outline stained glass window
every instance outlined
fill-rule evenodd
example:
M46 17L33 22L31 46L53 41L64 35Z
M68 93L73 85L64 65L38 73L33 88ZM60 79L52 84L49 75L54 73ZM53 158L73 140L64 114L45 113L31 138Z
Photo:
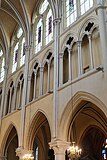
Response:
M106 160L107 158L107 139L105 139L105 140L102 147L102 160Z
M42 42L41 41L41 25L38 29L38 43Z
M18 57L18 48L15 52L15 60L14 60L16 64Z
M48 12L46 19L46 44L48 44L53 38L53 18L51 8Z
M74 1L73 0L69 0L69 6L71 13L73 11L74 7Z
M52 31L52 16L50 16L48 22L49 20L49 24L48 26L49 28L48 29L49 35Z
M40 51L42 44L42 32L43 24L42 17L37 24L36 31L36 54L39 50Z
M16 71L17 64L18 58L18 47L19 43L18 41L14 49L13 61L12 72L12 74L15 70Z
M77 15L77 10L76 6L77 4L76 0L66 0L66 16L67 26L68 26L73 23L76 19Z

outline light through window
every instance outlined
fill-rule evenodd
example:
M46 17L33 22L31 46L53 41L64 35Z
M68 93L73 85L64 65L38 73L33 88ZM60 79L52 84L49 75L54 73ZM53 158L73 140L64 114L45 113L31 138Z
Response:
M17 38L20 38L22 36L23 32L23 31L21 27L18 31L17 36Z
M81 15L83 14L93 6L93 0L80 0L80 3Z
M40 14L43 14L47 8L49 4L47 0L45 0L42 4L40 10Z
M37 25L36 32L36 54L39 50L40 51L42 44L42 26L43 28L42 23L42 19L40 19Z
M25 60L25 38L23 38L22 43L21 49L20 62L20 66L22 66L24 64Z
M3 56L2 61L0 74L0 83L3 81L4 77L5 70L4 69L5 61Z
M66 0L66 14L67 26L68 26L73 23L76 19L77 15L77 13L76 4L77 6L76 2L77 4L76 0Z
M15 71L16 71L17 64L18 58L18 48L19 42L18 42L15 47L14 50L13 60L12 73Z
M47 15L46 22L46 46L53 38L53 20L52 13L51 9L50 9Z

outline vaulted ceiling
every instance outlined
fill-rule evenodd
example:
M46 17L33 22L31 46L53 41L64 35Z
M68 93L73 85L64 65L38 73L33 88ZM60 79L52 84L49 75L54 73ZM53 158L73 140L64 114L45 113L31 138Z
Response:
M37 0L0 0L0 44L4 46L8 45L7 46L7 48L10 44L11 38L13 33L14 33L16 27L20 26L26 31L28 26L30 25L32 17L32 15L36 5L37 5Z

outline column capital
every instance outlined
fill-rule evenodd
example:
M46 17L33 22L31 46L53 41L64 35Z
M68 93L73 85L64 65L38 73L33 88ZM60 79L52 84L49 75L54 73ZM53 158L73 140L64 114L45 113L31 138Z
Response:
M31 81L31 75L28 75L28 81Z
M27 159L27 156L29 160L32 160L33 156L32 152L33 154L33 151L31 150L24 149L20 147L16 149L16 156L18 156L20 160L24 160L26 156Z
M44 68L45 67L41 65L39 68L40 68L40 72L43 72Z
M31 49L31 45L26 45L25 48L25 52L27 52Z
M88 39L89 37L91 40L92 36L92 33L89 33L88 35Z
M69 148L70 144L70 142L63 141L61 140L56 140L49 143L50 148L54 150L55 154L65 154L65 151Z
M6 70L9 68L8 65L5 65L4 68Z
M36 77L37 73L37 70L33 69L33 71Z
M68 48L69 55L70 53L71 55L72 49L73 48Z
M79 48L82 42L82 40L77 40L77 44Z
M22 85L22 80L19 81L20 85Z
M60 52L59 54L59 58L63 58L64 54L64 52Z
M61 22L61 18L55 18L53 21L54 26L55 24L59 24Z

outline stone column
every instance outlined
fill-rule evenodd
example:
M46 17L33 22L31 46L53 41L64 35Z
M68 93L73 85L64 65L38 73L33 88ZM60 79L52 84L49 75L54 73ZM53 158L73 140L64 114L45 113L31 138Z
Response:
M31 79L31 75L29 75L28 78L28 84L27 97L27 103L29 103L30 97L30 91Z
M8 93L6 93L5 96L4 108L3 112L3 116L5 116L7 108L7 103Z
M12 110L13 112L16 108L16 99L17 91L17 87L15 83L14 91L14 95L13 106Z
M22 81L18 82L20 83L20 87L19 96L18 108L22 107L20 106L21 104L21 97L22 93L21 95L22 89Z
M52 133L53 133L52 137L57 137L58 127L58 90L57 92L58 86L58 62L59 46L59 41L60 25L60 20L59 18L55 18L53 24L54 22L54 80L53 95L53 129Z
M68 57L69 69L68 67L69 73L69 80L67 81L71 82L72 77L71 79L71 49L68 49L68 55L69 53Z
M54 141L50 143L49 142L50 148L54 150L55 158L55 160L65 160L65 151L69 148L70 144L70 142L60 141L62 140L58 140Z
M47 88L47 92L51 91L50 90L50 66L51 62L49 60L48 65L48 77Z
M78 75L79 77L82 73L83 75L83 71L82 60L82 53L81 44L82 42L81 41L77 41L78 49Z
M93 69L94 67L93 57L92 46L92 34L89 34L88 36L89 42L89 46L90 58L90 69Z
M39 96L42 96L43 94L43 75L44 67L42 66L40 66L40 87Z
M11 104L12 96L12 86L10 89L9 102L8 113L12 112L11 111L11 107L12 103Z
M63 84L63 59L64 53L62 52L60 53L59 54L59 86L62 86Z
M28 82L27 84L28 80L27 82L28 78L28 73L29 59L30 50L30 46L26 46L25 49L25 62L24 77L24 86L22 95L23 97L22 105L21 114L21 123L20 134L19 138L20 136L19 141L19 146L22 147L23 147L24 143L24 136L25 122L25 115L26 111L25 113L26 110L25 109L27 97L27 92Z
M34 76L35 74L34 81L34 91L33 96L33 100L36 99L36 85L37 75L37 71L34 71Z
M107 37L106 22L106 16L105 18L106 13L104 12L106 12L106 8L104 6L104 0L96 0L97 2L97 12L99 20L98 23L99 21L99 27L100 37L102 52L103 59L104 71L106 71L107 73Z

